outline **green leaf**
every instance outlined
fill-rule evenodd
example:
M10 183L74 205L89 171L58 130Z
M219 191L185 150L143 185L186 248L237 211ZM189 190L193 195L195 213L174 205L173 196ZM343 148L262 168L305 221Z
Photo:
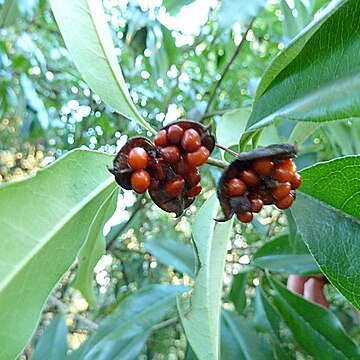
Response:
M289 274L302 274L300 275L317 274L321 272L305 244L301 239L296 239L293 244L288 235L280 235L280 236L271 241L268 242L257 250L252 259L252 265L258 266L264 269L276 272L283 272Z
M222 335L227 337L226 343L229 348L227 351L232 350L232 356L228 356L228 359L249 360L269 360L274 359L271 349L263 337L257 333L253 325L243 317L229 311L223 310L222 313L222 319L224 323L224 327Z
M236 22L240 22L246 25L250 23L252 19L256 17L260 12L265 5L266 1L264 0L251 0L253 1L241 0L234 1L230 0L222 0L220 9L218 13L218 21L220 30L223 30L229 28Z
M334 314L328 310L316 304L312 303L297 295L289 291L277 280L273 279L271 282L276 294L274 297L274 302L277 308L282 315L286 323L293 333L298 343L315 359L323 360L324 359L330 359L334 360L341 359L360 359L360 349L352 341L345 332L340 322Z
M302 171L303 183L292 208L292 212L303 239L306 243L322 271L333 285L351 302L360 309L360 295L358 291L360 284L360 264L358 260L360 255L360 184L359 180L360 168L360 156L349 156L318 164Z
M225 223L218 223L213 220L216 217L219 210L219 203L214 193L203 205L199 211L193 223L193 237L198 253L200 263L199 270L195 280L194 288L189 296L178 298L178 307L185 333L190 344L199 359L215 360L219 359L219 343L220 313L222 289L222 278L225 262L225 258L230 230L232 226L232 220Z
M180 293L185 291L189 288L182 286L169 286L156 284L145 287L137 291L133 294L125 298L114 312L106 317L106 319L100 323L98 330L74 353L71 359L102 360L114 359L123 360L131 360L137 358L148 338L151 334L154 326L158 323L175 308L176 302L176 296Z
M61 315L52 320L51 324L47 327L44 333L41 337L39 341L36 345L34 354L31 360L42 360L46 359L51 360L62 360L66 359L67 347L67 343L66 339L67 335L67 327L65 323L65 318Z
M265 126L277 119L319 122L349 118L359 116L360 102L360 69L359 52L353 50L360 47L360 30L357 19L360 15L360 3L356 0L335 1L325 9L318 18L311 23L288 47L275 58L259 85L252 113L247 126L251 130Z
M234 276L229 296L230 299L234 305L237 312L241 315L244 313L246 306L246 295L245 291L247 279L247 273L245 272L243 273L239 273Z
M160 234L156 237L151 237L146 240L143 245L145 251L150 253L157 258L160 263L168 265L173 267L177 270L182 273L186 273L194 278L195 262L195 255L191 245L175 240L177 235L170 231L164 234Z
M299 25L296 20L298 18L295 18L292 12L292 10L289 6L286 0L281 0L280 5L281 11L284 17L283 22L282 20L283 34L284 38L288 41L293 38L299 33L302 28L299 27Z
M105 238L102 231L106 222L114 212L116 208L118 191L115 189L104 202L96 213L88 232L87 240L80 250L78 257L79 264L76 279L73 285L73 287L81 291L83 295L90 305L96 307L96 300L93 288L93 280L94 268L98 261L105 252Z
M306 141L313 133L323 125L322 123L311 122L300 122L295 125L295 126L292 131L289 138L289 143L300 145ZM332 124L330 126L334 124L332 122Z
M18 182L10 183L0 186L0 229L0 306L2 310L0 314L0 343L7 346L0 349L0 358L15 358L22 350L35 329L43 306L50 292L74 261L80 248L87 240L89 228L99 208L117 186L106 167L111 164L112 156L92 151L76 150L69 153L34 176Z
M157 132L143 119L133 103L129 93L125 82L114 50L114 46L102 6L101 1L71 0L65 0L60 2L55 0L50 0L51 7L65 43L72 57L74 62L84 79L89 85L100 97L104 102L121 114L129 119L136 121L145 128L154 134Z
M19 10L17 4L17 0L5 0L2 6L1 5L0 20L0 28L5 28L9 26L13 25L16 20L19 13Z

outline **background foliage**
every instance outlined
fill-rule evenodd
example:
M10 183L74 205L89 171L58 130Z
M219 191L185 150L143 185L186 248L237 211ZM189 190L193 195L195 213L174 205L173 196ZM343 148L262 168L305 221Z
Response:
M87 1L48 2L44 0L2 0L0 11L0 177L0 274L1 342L0 358L63 359L67 357L82 359L294 359L359 359L359 262L359 149L360 143L358 79L360 7L356 0L334 1L316 0L199 1L102 1L86 11ZM140 134L151 138L153 130L181 117L212 125L218 142L237 151L270 144L291 141L300 144L299 168L305 181L291 212L265 208L249 226L232 221L219 226L212 221L219 208L213 192L221 170L207 165L202 168L203 195L177 220L155 207L147 196L135 196L129 191L118 190L105 167L129 137ZM313 275L323 271L332 284L325 287L330 312L291 293L283 285L288 274ZM51 166L20 182L11 182L28 176L54 162ZM232 160L217 149L213 157ZM188 20L196 12L196 21ZM116 207L114 215L101 231Z

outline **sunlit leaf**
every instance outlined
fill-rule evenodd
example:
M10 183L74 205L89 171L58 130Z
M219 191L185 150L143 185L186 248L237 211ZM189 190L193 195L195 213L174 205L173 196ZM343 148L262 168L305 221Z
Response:
M10 183L0 186L0 253L0 321L2 325L0 331L0 343L7 345L0 348L0 358L15 358L22 350L35 329L43 306L50 292L75 259L81 246L85 243L89 235L88 231L99 208L116 187L113 177L105 167L111 163L112 157L101 153L83 150L78 150L69 153L47 168L40 171L34 176L18 182ZM19 297L19 293L27 295Z

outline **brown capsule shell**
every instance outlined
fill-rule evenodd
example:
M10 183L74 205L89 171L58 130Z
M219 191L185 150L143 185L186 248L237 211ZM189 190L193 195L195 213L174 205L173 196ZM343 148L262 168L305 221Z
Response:
M276 161L281 160L297 157L296 156L298 150L297 147L291 144L274 144L269 146L249 152L244 152L238 155L236 159L226 168L221 177L217 189L217 193L222 209L224 221L228 220L236 213L250 210L250 203L249 205L249 209L245 210L246 206L242 206L240 211L235 211L234 207L240 206L236 201L232 200L232 197L227 194L227 183L233 178L238 177L238 175L242 170L251 168L253 161L262 158L271 158ZM273 199L270 194L264 199L264 204L268 204L273 203ZM263 177L262 182L265 186L267 178ZM264 192L271 192L264 189Z
M113 169L108 169L115 177L116 182L123 188L127 190L131 190L132 188L130 181L131 175L133 171L130 166L128 162L128 155L131 150L136 147L140 147L144 149L149 153L156 154L156 149L154 145L146 138L142 137L135 137L128 140L127 142L120 150L117 154L113 162Z
M175 124L181 127L184 131L191 128L197 131L199 134L201 138L201 145L206 147L209 150L210 154L213 150L215 146L215 139L213 135L211 133L211 126L205 126L197 122L191 121L177 121L171 123L162 129L168 130L170 126L175 125Z

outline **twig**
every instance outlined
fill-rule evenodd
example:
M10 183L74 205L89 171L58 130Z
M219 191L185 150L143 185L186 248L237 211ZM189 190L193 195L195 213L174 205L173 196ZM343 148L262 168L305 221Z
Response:
M162 322L153 326L152 329L154 331L158 330L177 323L179 319L176 317L169 319Z
M49 302L54 306L55 306L63 313L69 313L78 321L83 324L90 329L94 331L98 329L98 324L95 323L81 315L76 313L72 313L66 305L54 296L52 294L49 298Z
M215 146L227 152L231 155L235 157L236 157L240 154L228 148L217 143L216 142Z
M228 163L225 162L214 158L209 157L207 161L207 164L218 167L222 169L224 169L228 167Z
M222 73L220 78L217 82L211 94L205 112L207 114L215 98L218 87L219 88L231 66L240 52L241 49L244 43L245 43L246 37L251 28L255 19L254 17L248 26L241 40L231 58L226 65Z

